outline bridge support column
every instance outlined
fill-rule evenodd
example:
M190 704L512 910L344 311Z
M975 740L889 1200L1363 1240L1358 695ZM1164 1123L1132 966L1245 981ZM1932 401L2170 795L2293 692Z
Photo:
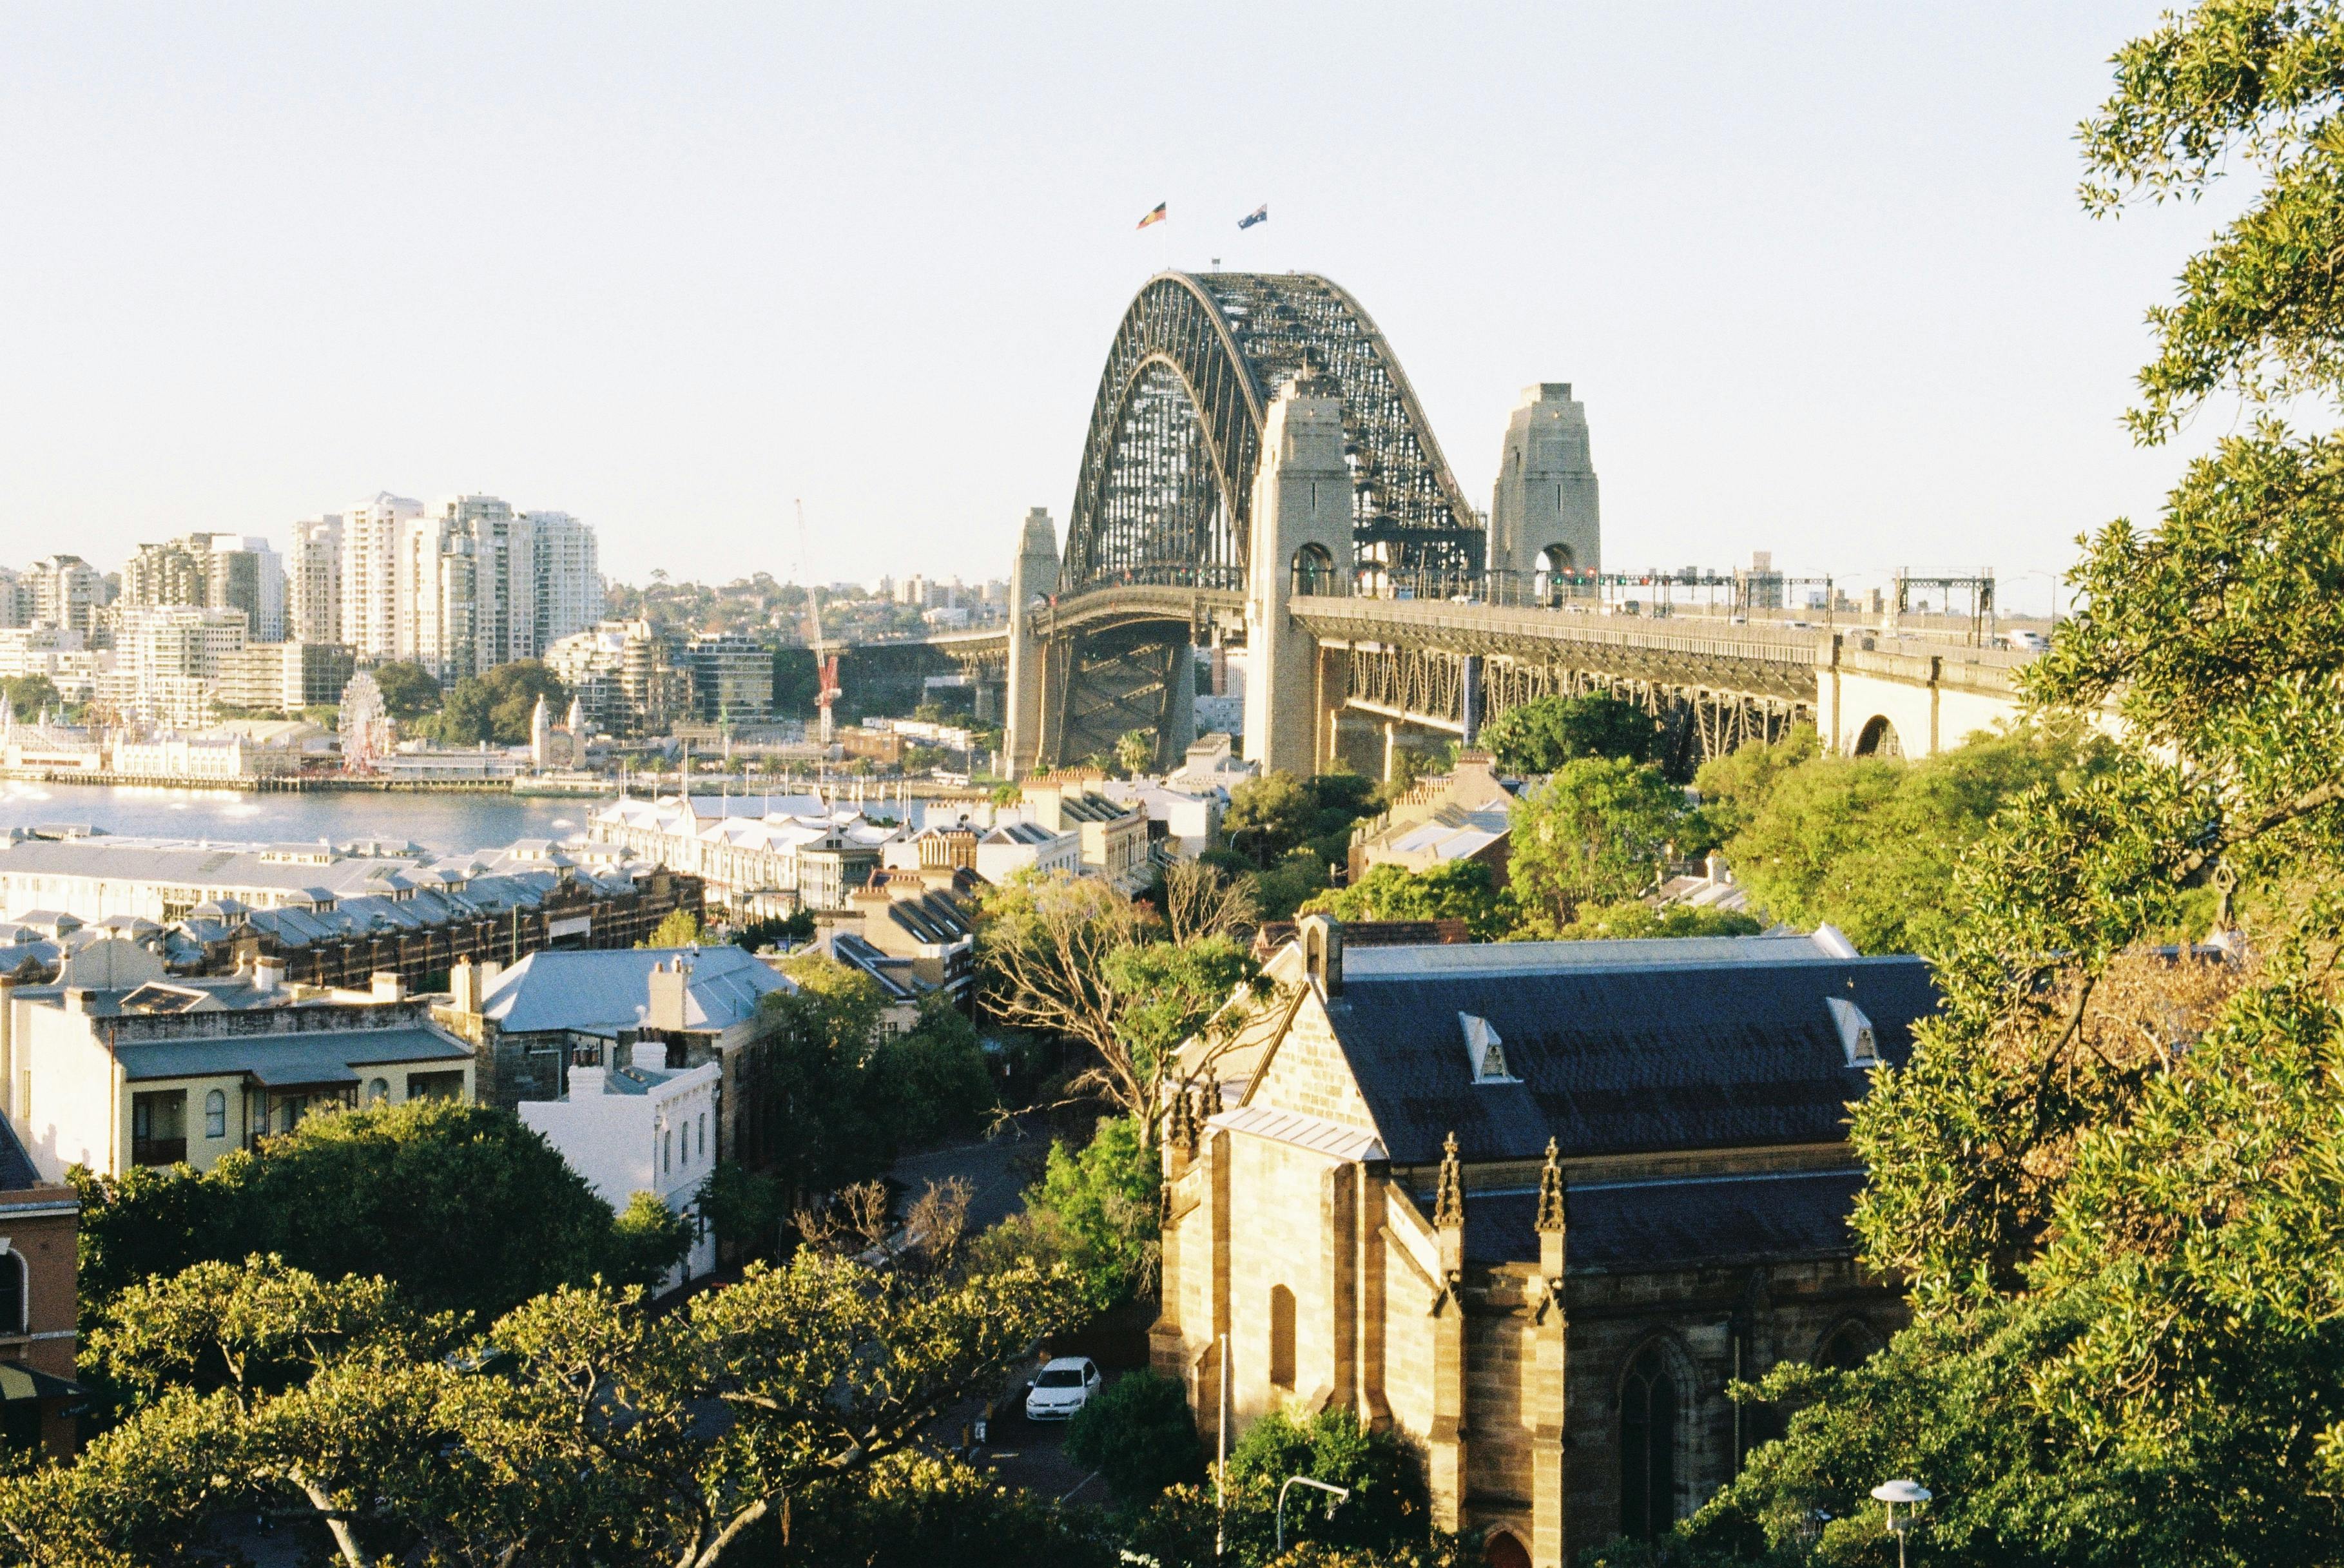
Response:
M1308 369L1280 389L1268 411L1252 499L1245 730L1246 755L1263 768L1308 775L1319 762L1316 640L1290 618L1289 604L1300 579L1313 594L1346 592L1354 559L1352 485L1344 455L1340 390L1330 378Z
M1043 752L1044 687L1048 680L1045 644L1033 623L1036 603L1045 603L1058 590L1059 555L1054 525L1046 509L1034 508L1028 511L1011 577L1006 685L1005 746L1011 775L1023 776L1034 770Z

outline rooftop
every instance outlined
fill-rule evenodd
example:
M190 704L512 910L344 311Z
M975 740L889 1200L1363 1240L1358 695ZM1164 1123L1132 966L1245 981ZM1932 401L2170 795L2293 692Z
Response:
M651 975L659 966L679 961L688 966L684 1012L686 1029L718 1033L753 1017L763 995L796 987L774 968L734 946L700 947L536 952L502 972L484 999L481 1012L510 1034L572 1030L599 1035L649 1026Z

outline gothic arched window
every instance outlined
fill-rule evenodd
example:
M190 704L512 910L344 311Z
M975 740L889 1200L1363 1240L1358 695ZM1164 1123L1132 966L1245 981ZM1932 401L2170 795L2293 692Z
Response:
M1662 1346L1649 1345L1632 1364L1622 1384L1620 1436L1621 1533L1632 1538L1650 1539L1666 1533L1675 1517L1679 1388Z
M1293 1389L1296 1379L1296 1303L1293 1292L1283 1285L1277 1285L1270 1291L1270 1382L1282 1389Z

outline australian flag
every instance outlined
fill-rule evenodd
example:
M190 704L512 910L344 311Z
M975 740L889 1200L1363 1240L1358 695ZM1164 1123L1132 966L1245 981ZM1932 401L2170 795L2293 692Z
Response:
M1242 230L1268 220L1268 209L1266 202L1252 213L1240 219L1237 226Z

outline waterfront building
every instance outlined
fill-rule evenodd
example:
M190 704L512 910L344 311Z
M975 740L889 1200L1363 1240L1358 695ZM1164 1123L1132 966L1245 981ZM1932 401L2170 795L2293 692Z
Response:
M676 652L676 663L691 674L696 714L704 723L759 723L772 717L773 652L756 639L741 633L703 632L695 635Z
M672 639L646 620L603 621L590 629L558 640L542 655L550 672L574 693L588 723L597 732L618 736L662 735L694 711L693 683L690 672L677 666Z
M848 895L879 869L885 846L904 835L899 825L872 822L852 807L834 807L813 796L783 797L764 805L760 814L731 814L732 800L696 795L650 800L621 799L595 811L587 826L590 842L620 845L642 857L704 880L710 900L746 917L845 907Z
M242 733L224 729L193 733L167 731L143 734L129 733L115 735L110 742L109 770L117 779L148 779L171 782L231 782L298 772L301 759L298 749L263 744Z
M94 694L99 675L113 669L113 652L90 648L85 632L46 625L26 625L0 629L0 678L42 676L49 679L67 703L86 701Z
M1784 1360L1847 1366L1884 1343L1906 1319L1895 1285L1860 1268L1847 1220L1864 1174L1846 1138L1846 1112L1879 1064L1906 1059L1913 1025L1937 1006L1924 960L1861 956L1838 935L1346 948L1340 924L1312 915L1265 970L1274 988L1239 1002L1232 1032L1190 1042L1181 1058L1197 1088L1177 1099L1166 1144L1161 1314L1150 1335L1155 1369L1183 1382L1205 1433L1226 1415L1234 1432L1271 1411L1351 1410L1364 1424L1395 1431L1423 1456L1435 1528L1460 1532L1491 1561L1558 1565L1612 1536L1658 1537L1733 1477L1768 1431L1723 1391Z
M77 1355L77 1261L78 1192L68 1183L42 1175L8 1121L0 1118L0 1443L19 1453L38 1452L59 1462L69 1462L76 1442L76 1411L86 1401L74 1381Z
M223 663L248 645L246 612L237 609L167 605L127 608L116 614L114 667L98 680L98 694L120 721L190 729L200 728L211 722Z
M0 763L11 770L46 774L101 774L106 770L106 754L97 733L86 727L51 722L16 721L7 704L0 702Z
M558 1098L522 1102L516 1108L522 1122L541 1135L612 1209L621 1212L638 1192L649 1192L692 1225L692 1241L682 1263L670 1270L657 1289L661 1294L713 1272L717 1262L714 1229L698 1212L699 1193L715 1167L711 1125L719 1121L718 1093L723 1066L714 1059L690 1067L668 1067L669 1046L654 1039L631 1045L623 1063L571 1066L565 1091Z
M386 975L363 996L310 996L291 987L268 965L242 976L207 979L170 976L146 946L115 938L69 953L56 984L20 986L0 978L0 1082L5 1085L7 1118L42 1175L54 1180L76 1163L106 1178L184 1161L200 1169L325 1106L443 1096L470 1098L471 1051L467 1044L430 1023L429 1002L409 998L396 976Z
M141 544L122 567L116 607L193 606L242 610L252 642L277 642L284 636L286 581L281 559L264 538L198 531L161 544Z
M249 644L221 658L216 699L221 706L239 710L293 713L312 706L333 706L355 672L355 655L343 644L286 641Z
M94 636L98 630L98 612L107 602L104 577L79 556L57 553L34 561L22 579L31 588L33 624L59 628Z
M344 520L337 513L294 524L292 545L285 561L287 639L311 644L341 644L345 640L340 611Z
M532 536L531 578L533 592L533 641L528 656L540 657L554 642L592 627L604 612L604 587L599 566L597 537L591 528L565 511L531 511L520 516Z
M341 514L341 562L338 590L341 629L339 641L351 647L359 662L370 663L398 657L400 626L399 572L405 525L422 515L422 503L382 491L371 498L349 505Z

